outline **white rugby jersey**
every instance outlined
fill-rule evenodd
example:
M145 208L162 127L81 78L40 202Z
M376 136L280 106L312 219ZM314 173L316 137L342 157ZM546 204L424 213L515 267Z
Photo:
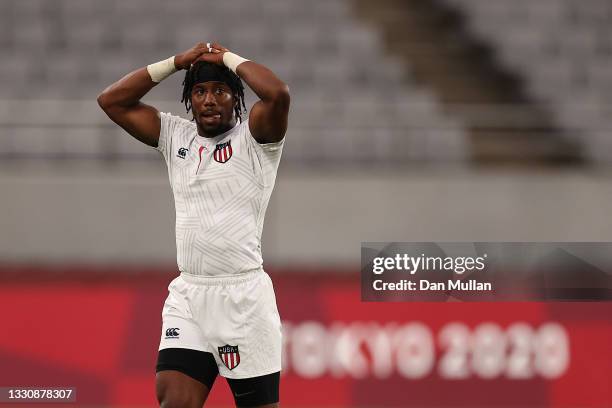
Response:
M179 271L196 275L213 276L233 275L262 267L261 237L266 209L275 183L276 175L281 156L284 139L278 143L260 144L251 136L247 119L227 132L212 138L206 138L198 135L195 123L167 113L160 113L161 127L157 150L161 152L167 164L170 182L175 200L177 260Z

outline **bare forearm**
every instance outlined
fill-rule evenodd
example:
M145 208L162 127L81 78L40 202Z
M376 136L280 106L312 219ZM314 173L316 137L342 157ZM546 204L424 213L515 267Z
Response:
M195 59L210 49L209 44L200 43L180 54L147 66L132 72L108 87L99 95L98 102L103 109L110 107L130 108L138 105L140 99L150 91L153 87L178 70L184 69L188 69Z
M289 91L287 85L281 80L270 70L266 67L253 61L247 61L240 64L237 68L236 72L263 102L285 100L289 99Z
M227 67L241 78L256 94L261 99L253 105L249 114L248 123L251 134L258 143L275 143L283 139L286 131L290 102L289 90L287 85L270 70L264 66L255 62L247 60L233 53L218 43L213 43L210 52L202 55L196 60Z
M211 52L210 47L204 43L199 43L184 52L134 71L125 76L105 89L97 98L98 103L110 119L116 123L137 139L151 146L158 146L161 121L159 112L155 107L139 102L153 87L178 70L183 69L188 69L195 59L205 52Z
M140 101L157 83L152 81L151 77L145 66L128 74L105 89L98 97L98 102L102 108L114 106L128 108L137 105Z

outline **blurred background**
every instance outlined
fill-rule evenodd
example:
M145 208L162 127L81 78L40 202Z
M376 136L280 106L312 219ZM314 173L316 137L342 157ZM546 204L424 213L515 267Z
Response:
M224 0L0 0L0 311L4 328L0 336L0 386L77 386L77 406L154 406L154 366L167 283L175 276L174 207L162 157L110 122L96 104L97 93L130 71L179 53L200 41L217 41L239 54L268 66L290 85L292 96L290 126L274 193L267 212L263 243L265 266L273 279L286 332L282 400L285 406L445 406L611 406L611 304L371 304L359 302L359 250L361 241L612 241L611 201L612 123L612 3L608 0ZM158 85L144 100L160 109L188 117L180 101L182 72ZM232 401L224 381L218 381L211 398L212 405L229 406ZM256 100L250 92L247 107Z

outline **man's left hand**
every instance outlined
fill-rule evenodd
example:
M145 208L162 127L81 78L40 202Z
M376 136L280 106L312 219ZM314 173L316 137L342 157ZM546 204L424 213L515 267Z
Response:
M211 52L207 52L203 54L194 61L194 65L198 61L203 61L219 65L224 67L223 57L223 53L230 51L227 48L217 43L213 43L211 46Z

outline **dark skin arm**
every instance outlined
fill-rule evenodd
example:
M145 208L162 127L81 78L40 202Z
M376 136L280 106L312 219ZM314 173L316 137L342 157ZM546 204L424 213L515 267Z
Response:
M111 119L138 140L150 146L157 147L160 133L160 122L159 111L155 108L140 101L157 83L152 81L146 67L143 67L128 74L105 89L97 98L98 104ZM205 43L199 43L188 50L175 56L175 68L180 69L188 69L194 61L208 51ZM213 53L218 53L218 50L213 50Z
M249 118L249 127L252 135L258 143L272 143L282 140L287 130L290 101L289 87L277 77L274 73L264 66L252 61L247 61L237 66L237 74L255 93L261 99L251 107ZM223 65L223 54L230 50L218 44L213 44L213 48L220 52L211 54L205 53L198 59L217 64Z

